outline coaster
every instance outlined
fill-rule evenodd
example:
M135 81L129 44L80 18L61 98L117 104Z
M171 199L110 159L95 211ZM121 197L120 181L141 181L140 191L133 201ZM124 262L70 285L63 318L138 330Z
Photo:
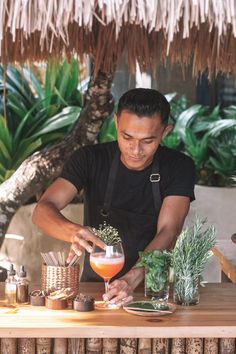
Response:
M118 310L122 308L120 307L119 307L115 304L109 304L108 302L102 301L96 301L95 304L95 309L100 310Z

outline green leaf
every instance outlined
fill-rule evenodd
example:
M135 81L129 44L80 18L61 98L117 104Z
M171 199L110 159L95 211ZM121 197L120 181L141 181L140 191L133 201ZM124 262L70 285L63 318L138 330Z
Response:
M17 152L14 156L13 160L12 161L12 168L17 169L22 162L29 156L34 152L39 149L42 144L42 142L40 138L32 141L32 138L28 139L22 140L18 148Z
M199 112L202 107L201 105L196 105L192 106L181 113L174 127L173 132L177 133L181 138L184 142L185 141L186 133L186 128L188 128L195 117Z
M32 135L33 139L44 134L49 133L56 130L72 124L76 122L79 116L81 109L80 107L67 107L62 110L62 112L48 119L46 123L41 126L40 131Z

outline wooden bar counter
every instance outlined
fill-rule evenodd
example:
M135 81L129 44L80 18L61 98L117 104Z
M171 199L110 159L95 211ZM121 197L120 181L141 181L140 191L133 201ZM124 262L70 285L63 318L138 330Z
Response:
M173 314L159 317L143 317L127 313L123 310L97 310L90 312L83 313L72 310L50 310L44 307L34 307L30 305L19 306L16 313L6 313L6 308L0 306L0 337L5 338L15 338L19 337L24 338L36 338L40 337L51 338L124 338L128 337L133 338L208 338L212 337L221 338L236 338L236 284L226 283L220 284L207 284L205 288L201 288L200 293L200 303L195 306L187 307L177 306L176 310ZM103 291L103 283L81 283L80 288L80 292L94 296L97 300L101 299L101 295ZM140 299L144 295L140 292L135 293L135 299ZM3 299L3 285L1 291L1 299Z

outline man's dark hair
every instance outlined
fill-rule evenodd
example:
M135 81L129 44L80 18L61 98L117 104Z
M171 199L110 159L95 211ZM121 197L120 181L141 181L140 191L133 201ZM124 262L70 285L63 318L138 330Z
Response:
M162 124L167 124L170 111L170 106L168 102L165 97L161 93L154 89L139 88L135 88L128 91L122 95L118 103L117 114L118 118L124 110L135 114L140 117L146 116L151 118L158 115L161 118Z

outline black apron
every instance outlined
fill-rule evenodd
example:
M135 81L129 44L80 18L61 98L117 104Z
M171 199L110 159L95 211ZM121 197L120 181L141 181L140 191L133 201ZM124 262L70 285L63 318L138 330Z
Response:
M157 228L157 220L161 206L161 199L159 182L160 180L158 156L156 153L154 156L150 178L152 185L152 191L154 202L155 210L152 215L143 215L116 208L111 207L112 196L120 160L120 151L118 150L114 156L110 169L106 191L103 205L97 205L92 201L85 200L84 224L92 227L99 228L99 225L103 225L104 221L108 224L118 229L121 238L125 256L125 264L123 268L113 279L121 277L123 275L134 266L138 258L138 252L144 250L146 246L150 243L156 234ZM91 268L89 262L89 253L85 252L84 268L81 281L88 281L92 282L103 281ZM88 203L93 203L92 206L88 207Z

